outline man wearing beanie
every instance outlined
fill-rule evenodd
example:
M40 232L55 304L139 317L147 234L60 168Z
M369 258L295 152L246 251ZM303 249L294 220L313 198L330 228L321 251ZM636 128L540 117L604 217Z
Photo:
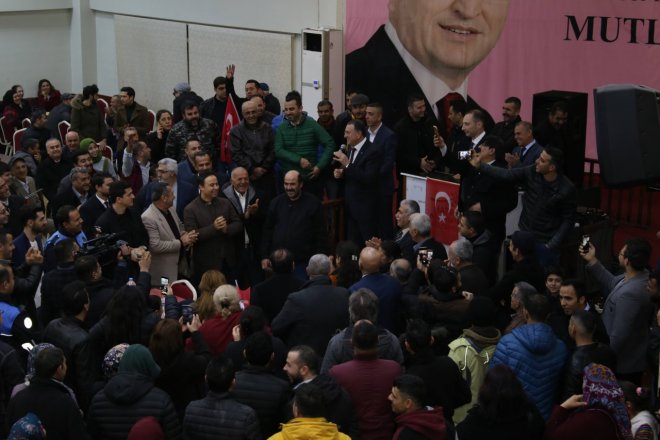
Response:
M468 308L468 316L472 324L470 328L464 330L463 334L449 344L449 357L456 363L464 378L469 381L472 398L470 402L455 410L453 418L455 424L461 423L466 416L468 412L477 402L478 394L487 372L497 344L501 336L500 331L493 326L496 309L495 305L490 298L483 296L475 296Z

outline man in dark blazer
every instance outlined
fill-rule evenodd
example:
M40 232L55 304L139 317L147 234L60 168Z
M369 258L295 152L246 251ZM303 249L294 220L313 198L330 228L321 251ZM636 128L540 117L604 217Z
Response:
M180 178L178 172L180 165L174 159L168 158L159 160L156 171L159 182L164 182L171 186L175 199L174 198L175 209L179 218L183 218L184 209L198 194L198 190L195 185L190 184L189 179ZM143 212L152 204L152 194L155 182L151 182L140 190L136 197L135 204L136 208Z
M269 259L273 274L270 278L252 287L250 302L252 306L257 306L262 308L269 323L275 318L282 308L290 293L299 291L305 282L294 275L294 259L292 253L286 249L276 249L271 254Z
M382 157L381 165L379 171L380 189L378 205L378 222L377 237L392 237L393 230L392 219L393 196L395 189L395 165L397 150L397 140L394 132L382 123L383 113L383 109L381 105L377 103L371 103L367 106L366 113L366 118L369 140Z
M221 196L229 200L240 219L243 225L243 233L237 236L237 253L236 257L238 264L237 280L241 288L252 286L263 279L260 261L258 253L261 248L261 237L267 206L257 196L257 190L251 185L247 169L240 167L235 167L231 173L230 183L222 190Z
M313 348L319 355L323 355L332 336L339 330L343 328L349 324L348 305L349 294L347 289L333 286L329 276L331 269L331 263L328 257L322 253L311 256L307 269L307 273L310 279L301 290L289 295L281 311L273 320L271 325L274 335L283 339L289 348L299 345L307 345Z
M51 212L54 217L59 207L66 205L70 205L76 207L86 202L90 195L90 176L88 168L78 167L72 169L70 174L71 178L71 186L56 196L52 203L53 204Z
M376 235L377 221L378 197L374 197L379 193L380 185L378 180L381 163L381 153L367 140L368 133L366 125L358 120L352 120L346 124L345 135L350 152L347 156L340 150L334 153L334 158L342 167L334 169L334 178L343 179L345 184L345 200L348 238L360 246Z
M366 247L360 252L359 262L359 266L363 276L360 280L353 284L349 289L351 293L362 288L366 288L372 291L378 298L378 323L373 323L385 328L394 333L398 334L401 326L399 324L399 311L401 308L401 284L394 278L388 275L380 272L382 257L382 253L375 249L370 247Z
M25 263L25 257L28 251L32 246L32 242L36 243L38 250L43 253L43 244L44 236L41 235L45 233L47 225L44 208L39 206L32 206L28 205L23 207L19 213L23 227L23 232L13 240L14 248L11 259L13 267L19 267Z
M515 188L511 183L495 179L482 173L475 168L469 167L468 171L462 176L458 208L460 212L471 211L483 212L486 227L493 235L494 242L501 244L505 237L506 215L516 207L518 198ZM496 167L506 168L508 164L503 160L504 152L504 145L497 137L489 136L482 140L479 154L482 161Z
M83 220L83 230L88 238L93 238L96 234L94 226L99 217L107 210L110 205L108 201L110 184L114 181L111 175L106 173L97 173L92 177L91 184L95 193L91 196L87 198L86 202L81 205L79 209L80 214Z
M543 146L541 145L535 140L533 130L532 124L526 121L521 121L514 127L514 137L518 146L514 148L511 154L506 154L505 158L510 168L530 166L535 164L536 161L543 151Z

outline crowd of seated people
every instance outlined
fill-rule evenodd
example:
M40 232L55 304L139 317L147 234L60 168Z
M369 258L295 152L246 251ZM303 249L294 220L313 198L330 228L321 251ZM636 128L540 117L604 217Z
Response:
M410 95L406 115L392 127L383 126L383 106L356 90L348 90L345 103L318 102L318 120L304 112L301 94L291 90L280 103L265 83L249 79L242 98L234 86L235 65L211 81L214 95L205 100L184 83L175 84L173 107L152 112L140 103L140 91L125 85L106 102L92 83L77 94L61 93L47 78L38 82L36 98L27 98L23 86L13 85L4 95L1 108L3 133L26 128L20 143L0 165L0 432L9 438L248 439L310 438L413 439L656 439L660 429L654 413L660 342L660 268L651 261L653 243L631 236L610 268L610 251L587 241L577 248L564 246L576 220L576 182L565 175L567 151L566 105L558 101L538 128L520 118L520 98L506 98L502 121L490 127L488 113L456 96L451 102L443 136L431 122L422 96ZM440 244L429 216L403 194L401 172L434 177L441 175L460 183L456 241ZM227 148L221 152L221 134L230 98L241 118L229 131ZM519 189L524 190L518 231L506 237L505 216L517 206ZM340 200L334 216L325 208L327 200ZM335 246L328 234L335 228L344 234ZM580 271L565 262L582 260ZM62 120L70 124L69 131L59 132Z

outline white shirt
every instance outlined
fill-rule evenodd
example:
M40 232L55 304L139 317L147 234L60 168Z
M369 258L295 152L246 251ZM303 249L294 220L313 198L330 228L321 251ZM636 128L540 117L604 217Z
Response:
M457 88L453 90L439 78L418 61L403 45L399 39L393 25L388 21L385 26L385 31L395 47L397 51L417 82L425 96L431 105L433 111L437 118L439 113L436 102L443 98L450 93L458 93L467 101L467 79Z
M365 137L360 143L353 147L354 148L354 152L352 156L352 160L351 161L347 166L353 163L357 157L361 148L363 147L367 140ZM349 153L349 157L350 159L350 155Z
M238 192L234 190L234 192L236 195L240 204L243 213L245 213L247 208L247 196L246 198L247 193L244 195L242 195ZM245 246L249 244L249 237L246 229L244 225L244 227Z
M368 128L369 136L369 140L372 144L379 130L382 126L382 121L381 124L372 131L372 129L370 128Z
M483 132L475 138L472 141L473 148L477 145L486 134L485 131Z
M532 141L523 148L522 148L520 156L521 156L522 159L522 156L526 154L526 153L536 141L533 139Z
M104 200L96 194L95 193L95 197L100 201L103 206L110 207L109 202L108 200Z

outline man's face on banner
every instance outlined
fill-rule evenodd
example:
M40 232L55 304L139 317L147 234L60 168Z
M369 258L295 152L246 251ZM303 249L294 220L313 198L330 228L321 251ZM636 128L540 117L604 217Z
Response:
M407 50L419 61L433 72L443 71L447 72L458 71L469 72L486 57L498 40L505 23L510 0L389 0L389 18L397 32L399 38Z

